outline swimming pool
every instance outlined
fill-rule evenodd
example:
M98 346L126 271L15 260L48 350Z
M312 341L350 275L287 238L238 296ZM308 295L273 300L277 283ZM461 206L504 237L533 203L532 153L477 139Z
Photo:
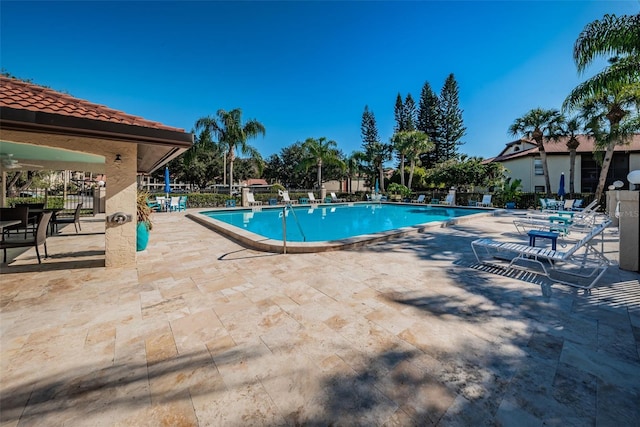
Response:
M455 207L441 207L425 205L388 203L350 203L346 204L324 204L317 206L296 206L292 208L274 207L215 210L202 211L189 217L213 229L242 242L256 249L280 252L283 245L283 215L286 221L286 243L289 252L312 252L337 249L385 239L391 236L418 230L431 226L440 226L458 222L460 219L488 213L487 209L474 209Z

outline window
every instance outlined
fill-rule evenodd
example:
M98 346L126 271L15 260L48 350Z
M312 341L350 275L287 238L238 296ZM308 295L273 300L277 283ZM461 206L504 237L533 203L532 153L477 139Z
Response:
M535 186L534 192L535 191L537 193L544 193L546 191L545 186Z
M541 159L534 159L534 174L537 175L544 175L543 167Z

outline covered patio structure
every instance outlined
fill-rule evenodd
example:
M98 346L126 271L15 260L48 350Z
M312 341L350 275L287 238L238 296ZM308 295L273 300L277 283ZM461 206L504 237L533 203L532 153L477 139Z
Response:
M191 147L193 143L193 134L156 122L132 115L17 79L1 76L0 81L0 156L12 159L14 170L24 164L24 169L35 163L45 170L81 170L107 174L105 214L107 218L113 213L123 212L136 217L137 174L149 174ZM121 225L105 221L105 267L121 267L135 265L136 255L136 220ZM7 165L0 161L0 171L2 175L2 190L0 194L0 205L5 206Z

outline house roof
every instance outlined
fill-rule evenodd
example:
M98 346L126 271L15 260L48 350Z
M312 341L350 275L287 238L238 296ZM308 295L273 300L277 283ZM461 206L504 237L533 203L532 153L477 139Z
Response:
M0 80L0 106L37 112L43 112L88 119L168 130L180 132L184 132L184 129L167 126L161 123L149 120L113 109L40 86L16 79L2 76Z
M537 146L514 152L508 152L511 147L520 143L529 147L536 142L526 139L520 139L506 144L506 148L497 156L485 161L495 162L499 162L527 156L536 156L540 153ZM566 145L569 138L565 137L555 141L544 141L543 143L547 155L564 155L570 153ZM584 135L578 135L577 138L579 145L575 152L580 153L592 153L596 151L595 140L591 137ZM640 152L640 134L635 134L627 144L619 145L615 146L614 151L619 152Z
M246 181L246 185L248 186L257 185L268 185L268 182L264 179L247 179Z
M138 144L137 172L149 173L160 167L192 146L193 142L193 135L179 128L169 126L97 104L21 80L0 76L0 127L4 130L9 130L74 136L82 138L97 138Z

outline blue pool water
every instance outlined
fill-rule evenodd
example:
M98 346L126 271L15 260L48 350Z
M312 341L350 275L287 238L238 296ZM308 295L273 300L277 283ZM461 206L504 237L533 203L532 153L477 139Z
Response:
M481 212L481 210L437 207L418 205L372 204L334 204L336 205L303 206L287 209L286 216L287 241L296 242L313 242L338 240L437 221L444 221ZM201 214L271 239L283 240L283 209L265 208L227 211L208 211Z

